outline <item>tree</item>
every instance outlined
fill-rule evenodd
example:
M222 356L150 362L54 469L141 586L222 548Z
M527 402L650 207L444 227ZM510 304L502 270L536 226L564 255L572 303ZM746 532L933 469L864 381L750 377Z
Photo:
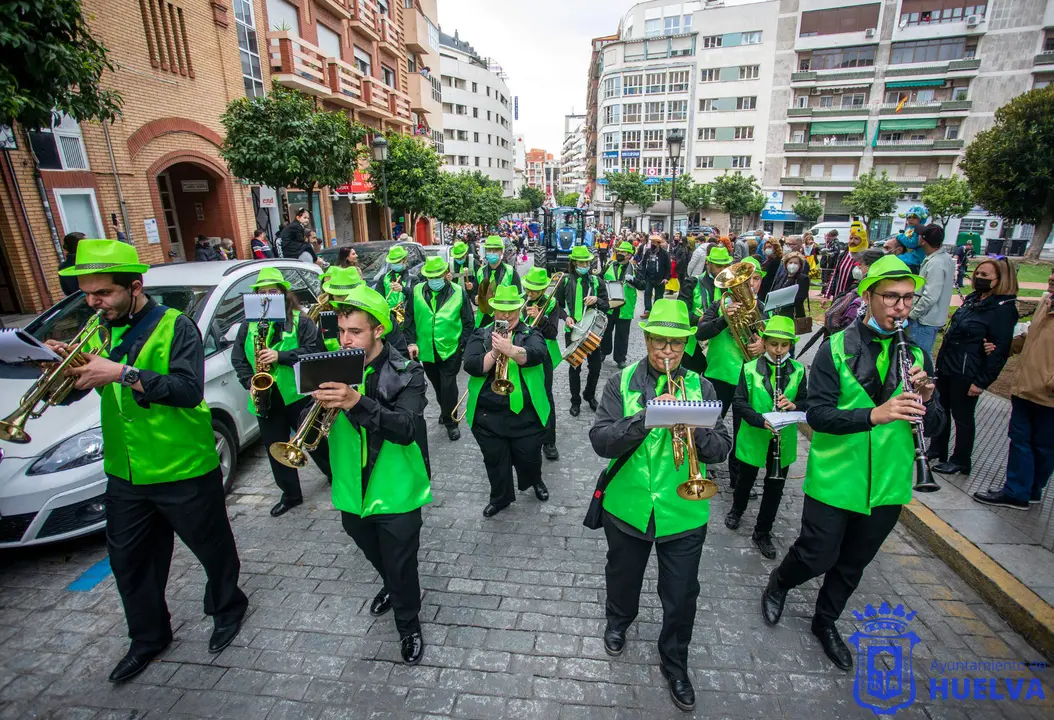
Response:
M1006 220L1032 224L1035 230L1025 257L1036 261L1054 224L1054 106L1054 87L1048 86L1018 96L995 112L995 126L978 134L967 148L960 166L964 172L975 200L989 212L1001 216Z
M240 98L229 103L221 121L226 131L226 138L220 152L233 174L250 182L276 188L297 187L307 192L307 207L312 208L314 186L338 186L348 181L357 167L360 150L357 146L365 139L366 130L362 125L353 124L345 112L318 110L309 96L276 85L266 97Z
M968 182L957 175L953 175L947 178L942 178L927 185L922 190L921 199L933 219L945 227L952 218L962 217L971 211L974 205L973 197Z
M528 211L532 211L542 206L545 201L545 195L541 189L525 185L520 188L520 198L528 202L529 206Z
M565 207L576 207L579 199L579 193L575 192L570 192L568 193L559 193L556 198L558 206Z
M683 204L690 214L697 215L712 205L712 187L706 183L696 184L690 175L679 175L676 180L676 199ZM659 194L662 199L670 199L673 182L664 179L659 186Z
M861 218L865 227L870 230L872 221L881 217L892 214L901 195L901 190L897 183L889 178L885 170L879 177L873 170L859 176L852 191L844 199L843 204L849 209L851 213Z
M792 207L793 212L802 219L807 226L811 226L823 215L824 207L820 202L817 197L801 192Z
M379 191L382 174L385 180L389 205L393 211L401 211L405 217L404 228L415 228L416 216L432 212L440 170L440 160L435 150L415 136L389 132L386 136L388 143L387 158L383 164L374 159L368 168L375 188Z
M0 3L0 100L0 124L13 125L15 121L30 129L50 127L54 111L65 113L79 121L98 120L113 121L120 112L121 100L119 93L100 87L103 70L113 71L107 49L93 38L83 16L80 0L23 0L19 2Z
M460 224L465 224L470 222L478 186L468 173L451 173L441 172L436 187L435 196L431 211L435 218L445 223Z
M652 187L645 184L643 176L636 172L613 172L606 175L608 193L613 199L613 209L622 222L625 208L627 204L644 208L643 213L654 200Z
M723 175L715 179L713 183L713 203L731 217L751 217L759 215L765 206L765 198L753 176L740 173L732 174L726 171Z

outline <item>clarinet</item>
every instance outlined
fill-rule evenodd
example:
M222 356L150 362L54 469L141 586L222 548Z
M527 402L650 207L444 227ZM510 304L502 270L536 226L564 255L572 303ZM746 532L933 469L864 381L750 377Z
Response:
M781 362L777 362L774 367L772 379L773 385L773 411L779 411L778 403L781 393L780 388ZM781 437L779 432L775 432L774 435L772 458L775 477L780 475L780 463L781 449L780 445Z
M918 418L911 423L915 454L915 469L916 481L912 490L925 493L939 491L940 487L933 478L927 464L926 455L927 449L923 429L923 418ZM914 386L909 378L913 365L913 356L908 345L905 332L907 320L896 320L895 325L895 331L897 351L897 361L904 392L909 393L916 393Z

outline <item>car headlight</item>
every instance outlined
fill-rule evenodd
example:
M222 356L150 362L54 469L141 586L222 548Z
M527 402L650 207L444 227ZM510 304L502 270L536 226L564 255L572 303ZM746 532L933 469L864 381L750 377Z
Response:
M32 464L27 472L28 475L39 475L52 473L83 466L102 460L103 456L103 441L101 427L96 427L70 437L58 443L47 450Z

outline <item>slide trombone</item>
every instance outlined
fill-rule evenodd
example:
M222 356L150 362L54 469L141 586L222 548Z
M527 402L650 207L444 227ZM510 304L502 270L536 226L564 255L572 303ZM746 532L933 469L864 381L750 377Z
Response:
M545 309L551 301L564 277L564 273L560 272L555 272L550 280L549 285L540 297L533 303L539 308L539 314L532 319L529 326L535 328L545 313Z

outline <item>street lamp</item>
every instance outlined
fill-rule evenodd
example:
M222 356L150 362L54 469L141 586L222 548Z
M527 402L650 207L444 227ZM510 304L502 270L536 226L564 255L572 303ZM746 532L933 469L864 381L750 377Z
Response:
M674 230L674 219L676 195L676 187L678 160L681 154L684 137L683 131L676 129L668 130L667 137L667 142L669 157L671 161L672 176L671 195L670 224L669 235L671 244L673 242Z
M372 146L374 158L381 167L381 179L384 208L384 214L383 212L385 226L384 233L384 239L388 240L392 240L391 231L391 224L389 214L385 171L385 167L388 151L388 142L382 134L376 134L372 142Z

